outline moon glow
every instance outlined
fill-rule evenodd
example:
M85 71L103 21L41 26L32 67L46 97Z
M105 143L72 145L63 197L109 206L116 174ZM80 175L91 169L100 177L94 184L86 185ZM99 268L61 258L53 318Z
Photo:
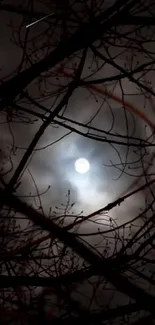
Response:
M87 173L90 167L88 160L84 158L80 158L76 160L75 163L75 169L78 173L82 174Z

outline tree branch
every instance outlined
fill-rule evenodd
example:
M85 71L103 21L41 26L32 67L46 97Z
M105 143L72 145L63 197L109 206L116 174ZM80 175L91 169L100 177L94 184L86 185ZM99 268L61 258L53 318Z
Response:
M133 77L132 75L133 74L126 71L120 66L116 63L115 64L114 60L109 59L106 57L101 53L92 45L89 47L91 48L93 53L98 57L103 60L110 65L117 69L125 75L123 76L125 76L134 83L140 88L144 89L146 91L152 95L155 96L155 95L154 91L149 88L148 87L144 85Z
M1 99L0 106L1 111L5 106L9 105L22 90L27 86L37 77L42 73L53 67L60 62L65 58L86 47L90 46L92 42L96 41L106 30L115 25L116 20L120 19L124 14L128 10L135 6L135 0L129 1L119 0L113 5L98 16L94 18L93 22L89 23L82 24L78 31L70 37L61 42L56 49L52 52L44 59L38 62L16 76L2 84L0 87L0 95Z
M113 269L112 265L110 260L103 258L102 259L80 241L80 240L76 239L74 235L66 231L65 229L61 228L49 219L45 217L40 213L17 198L13 196L5 196L5 203L19 212L25 215L35 224L39 226L43 229L51 233L51 235L58 237L60 241L64 241L65 245L71 247L76 253L93 266L94 270L98 271L118 290L126 295L127 295L136 300L139 305L146 310L151 311L149 312L154 313L155 298L150 294L146 292L131 282L125 277L120 274L118 266Z

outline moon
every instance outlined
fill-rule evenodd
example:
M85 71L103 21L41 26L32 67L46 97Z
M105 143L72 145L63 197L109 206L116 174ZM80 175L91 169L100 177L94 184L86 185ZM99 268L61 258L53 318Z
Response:
M82 174L87 173L90 167L90 165L87 159L83 158L80 158L76 160L75 163L75 169L78 173Z

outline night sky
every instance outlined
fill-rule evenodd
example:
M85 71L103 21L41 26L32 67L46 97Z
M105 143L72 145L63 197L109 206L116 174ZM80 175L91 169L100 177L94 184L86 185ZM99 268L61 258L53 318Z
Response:
M155 171L154 159L154 145L155 101L152 94L154 89L154 65L149 66L148 70L138 72L133 76L145 86L149 85L153 89L151 94L146 92L127 76L116 79L115 76L122 73L116 65L129 72L154 59L155 55L154 34L154 26L148 27L142 26L137 33L133 24L129 26L117 26L117 32L120 36L114 45L114 29L107 30L104 35L104 45L100 46L99 41L93 42L94 47L99 48L101 53L116 64L111 64L95 57L90 46L87 50L81 80L87 81L113 77L113 80L103 82L99 84L91 83L82 84L75 89L67 104L63 108L41 137L18 179L15 195L37 209L41 206L41 211L54 218L65 214L64 225L70 223L77 215L85 216L105 206L153 179ZM60 102L73 78L82 56L83 51L78 51L41 74L25 87L15 98L13 103L2 110L0 114L0 157L1 177L8 184L35 134L50 113ZM70 5L77 16L69 12L69 17L74 22L67 22L67 33L62 34L63 27L60 20L49 18L26 29L26 25L36 20L35 15L31 17L6 10L0 10L0 68L1 82L6 82L20 73L48 56L50 52L55 50L63 40L77 31L82 21L88 22L86 2L71 1ZM121 205L117 206L109 212L97 215L73 230L77 233L83 234L82 238L89 243L102 254L113 257L122 246L122 237L125 243L143 224L144 219L140 218L132 223L132 219L142 212L152 201L154 185L124 200ZM73 285L72 296L77 301L86 309L97 310L108 304L112 307L131 301L128 297L114 290L108 282L100 282L97 287L98 278L94 277L89 280ZM53 11L60 15L67 4L48 1L15 1L2 1L2 6L6 5L17 8L18 4L29 11L45 15ZM79 157L89 160L90 168L86 174L79 174L75 169L74 163ZM99 231L105 231L115 226L119 226L131 220L130 227L122 227L119 234L112 232L109 236L91 235ZM102 11L107 9L115 1L94 1ZM19 220L21 229L27 229L28 220ZM152 145L146 148L137 146L147 140ZM138 40L147 40L140 47ZM26 266L20 274L27 274ZM34 114L30 114L23 109L32 110ZM146 216L150 217L153 211L149 210ZM90 303L93 294L97 297ZM96 293L92 293L96 284ZM60 314L55 309L55 315ZM130 278L130 269L127 274ZM145 7L141 13L144 15ZM96 10L96 15L100 13Z

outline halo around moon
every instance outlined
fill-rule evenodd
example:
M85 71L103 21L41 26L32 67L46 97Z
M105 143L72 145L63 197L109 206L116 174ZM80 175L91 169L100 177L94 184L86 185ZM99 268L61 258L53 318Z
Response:
M75 169L78 173L82 174L87 173L90 167L88 160L84 158L80 158L76 160L75 163Z

